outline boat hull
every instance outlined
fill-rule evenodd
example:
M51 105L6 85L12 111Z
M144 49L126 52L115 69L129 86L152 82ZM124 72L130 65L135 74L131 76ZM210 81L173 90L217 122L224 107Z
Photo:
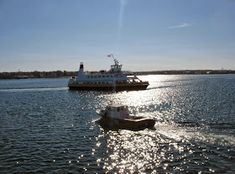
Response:
M138 117L131 117L123 119L119 119L107 117L101 117L100 119L96 121L102 128L107 129L116 130L120 129L135 130L135 131L142 130L148 128L152 129L153 127L154 129L155 121L155 120L150 118Z
M130 84L132 83L124 84L116 84L115 86L111 85L101 85L103 84L98 85L94 85L78 84L69 84L68 86L70 90L85 90L90 91L88 90L95 91L124 91L141 90L146 90L149 84L148 82L144 82L142 83L136 83Z

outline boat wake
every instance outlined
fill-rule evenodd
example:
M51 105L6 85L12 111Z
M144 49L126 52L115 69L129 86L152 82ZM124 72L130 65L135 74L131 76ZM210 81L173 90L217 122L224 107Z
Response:
M162 136L179 142L184 141L189 141L189 142L193 141L198 142L202 142L214 144L229 145L235 146L235 141L233 136L228 135L224 135L220 134L210 133L210 131L202 129L201 127L187 126L182 127L181 125L175 124L158 123L155 125L156 131L156 132Z
M0 92L21 92L36 91L55 91L62 90L66 90L69 88L65 87L31 87L29 88L8 88L0 89Z

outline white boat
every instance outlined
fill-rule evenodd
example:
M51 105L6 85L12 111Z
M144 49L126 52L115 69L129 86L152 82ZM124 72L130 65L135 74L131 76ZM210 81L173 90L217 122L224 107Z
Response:
M102 110L98 113L101 117L96 122L102 127L105 129L118 130L118 129L137 130L141 130L147 128L154 128L155 122L155 120L151 118L142 117L136 116L131 116L129 113L128 107L124 105L109 105L104 109L106 110Z
M115 91L121 91L140 90L144 90L148 87L149 83L147 81L143 81L139 79L136 75L128 75L121 70L122 66L116 58L115 60L113 56L112 56L114 61L114 65L111 65L111 69L109 71L89 72L85 72L84 70L84 66L82 62L80 63L80 67L78 72L77 77L73 77L69 80L68 85L69 89L72 90L86 90Z

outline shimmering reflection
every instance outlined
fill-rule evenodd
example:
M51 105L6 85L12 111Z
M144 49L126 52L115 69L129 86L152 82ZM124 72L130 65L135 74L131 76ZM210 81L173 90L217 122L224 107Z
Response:
M230 148L235 146L235 142L229 142L232 138L223 140L228 143L223 142L217 143L221 140L212 134L208 135L203 135L203 133L199 131L189 132L191 130L179 128L175 125L169 125L160 123L156 125L157 129L156 131L149 130L139 131L137 132L125 130L104 132L105 136L99 138L97 144L98 147L102 148L106 147L106 157L97 159L98 164L103 164L103 169L109 173L147 173L188 172L196 173L199 171L221 171L225 171L227 170L226 166L214 166L213 164L217 162L218 158L223 157L224 161L232 161L234 157L232 156L231 151L234 153L234 148ZM101 144L101 140L106 143Z
M115 94L104 94L98 97L102 98L100 107L104 106L110 102L114 102L128 105L132 114L155 118L158 122L155 126L156 130L131 131L125 130L102 132L102 136L97 139L97 147L106 148L105 152L106 156L97 160L98 164L103 164L103 169L109 173L183 173L187 172L192 173L198 173L205 172L209 173L231 171L232 164L235 144L234 136L234 129L227 130L233 132L231 135L226 135L222 132L216 133L211 128L211 124L218 124L219 117L209 117L211 114L207 107L212 107L210 103L217 105L219 104L210 100L216 90L221 90L216 87L210 89L206 95L203 88L204 79L197 80L197 83L193 82L195 77L191 76L184 77L180 76L145 76L141 79L150 81L150 87L145 91L141 91L123 92ZM226 165L224 166L214 164L221 158ZM232 117L229 113L227 117Z
M147 131L133 132L124 130L119 132L109 132L109 138L107 142L107 147L110 152L110 156L106 159L104 167L108 171L121 173L128 172L132 173L137 171L140 172L145 172L149 170L153 170L153 168L160 166L160 161L165 159L165 154L158 155L159 151L162 152L156 142L160 141L160 137L151 137L154 135Z
M154 76L140 76L144 80L149 80L150 84L147 90L114 93L85 91L70 91L66 90L67 79L36 79L0 81L0 173L131 173L235 173L234 163L235 159L235 79L234 75L198 76L167 76L152 75ZM111 102L128 105L132 114L154 118L157 122L155 126L156 130L130 131L125 130L104 132L104 130L94 123L98 116L95 110L103 108Z

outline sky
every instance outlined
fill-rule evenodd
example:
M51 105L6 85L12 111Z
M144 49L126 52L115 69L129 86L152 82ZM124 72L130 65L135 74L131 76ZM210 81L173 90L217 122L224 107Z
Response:
M59 70L74 71L78 69L80 62L83 62L86 71L92 70L108 69L113 62L107 55L112 53L119 61L123 66L123 70L138 71L163 70L208 69L230 69L235 70L235 0L0 0L0 72L31 71L48 71Z

